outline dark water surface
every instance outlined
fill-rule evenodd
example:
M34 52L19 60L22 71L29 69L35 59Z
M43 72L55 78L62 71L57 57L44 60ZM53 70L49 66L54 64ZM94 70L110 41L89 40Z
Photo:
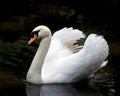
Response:
M83 81L78 83L70 84L50 84L42 85L38 85L27 83L22 84L18 86L11 86L13 87L9 86L10 87L0 89L1 93L0 91L0 96L116 96L115 81L113 80L113 76L112 76L109 74L98 74L94 77L95 78L88 81Z

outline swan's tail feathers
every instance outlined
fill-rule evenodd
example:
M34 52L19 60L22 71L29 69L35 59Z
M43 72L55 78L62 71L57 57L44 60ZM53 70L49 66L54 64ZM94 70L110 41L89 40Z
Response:
M90 53L91 56L93 56L93 58L99 59L101 61L101 65L103 62L107 57L109 53L109 47L106 40L102 37L104 36L99 36L95 34L90 34L87 38L84 44L84 49L83 47L84 53L85 51L88 55Z
M68 28L66 28L66 27L58 31L53 34L53 39L58 39L67 49L73 51L71 52L76 52L82 48L82 46L75 44L77 41L78 40L82 40L80 39L85 38L85 34L81 31L77 29L73 29L72 27Z

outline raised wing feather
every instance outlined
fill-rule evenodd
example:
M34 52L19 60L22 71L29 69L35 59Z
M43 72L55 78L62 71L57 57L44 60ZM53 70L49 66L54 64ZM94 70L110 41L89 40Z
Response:
M70 28L64 28L58 31L57 31L53 34L49 50L46 56L45 61L45 62L54 60L62 57L62 58L74 53L75 52L77 52L81 46L80 46L73 44L77 42L76 41L82 38L85 38L85 36L82 31L81 31L77 29L73 29L72 27Z
M55 39L59 40L64 47L68 48L68 50L70 50L73 54L74 52L75 51L73 50L78 49L79 46L77 45L76 47L75 43L78 42L76 41L82 38L85 38L85 34L83 34L83 32L77 29L73 29L72 27L70 28L64 28L54 33L56 34L53 35L53 39Z
M64 28L58 31L57 31L53 34L53 38L59 39L59 40L65 44L67 43L65 42L69 43L73 42L81 38L85 38L85 34L83 34L83 32L77 29L73 29L72 27L68 28Z

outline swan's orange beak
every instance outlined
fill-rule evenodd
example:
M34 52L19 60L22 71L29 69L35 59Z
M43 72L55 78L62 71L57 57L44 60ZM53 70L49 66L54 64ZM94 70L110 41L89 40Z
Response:
M37 34L34 34L32 38L30 38L30 41L29 39L28 44L30 44L34 42L38 37Z

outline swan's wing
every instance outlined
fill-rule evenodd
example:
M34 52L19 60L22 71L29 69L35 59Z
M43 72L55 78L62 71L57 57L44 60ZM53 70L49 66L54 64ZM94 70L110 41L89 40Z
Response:
M77 40L80 40L81 38L85 38L85 34L83 34L83 32L77 29L73 29L72 27L68 28L64 28L58 31L53 34L53 39L58 39L60 41L63 46L67 48L73 52L74 52L74 50L78 48L78 47L80 47L75 45Z
M84 46L81 51L80 51L76 53L63 58L58 59L52 62L49 62L45 68L43 76L44 80L46 80L46 82L75 82L73 81L84 79L88 77L92 74L93 74L102 67L106 65L107 61L106 63L103 63L104 61L107 57L109 53L109 47L106 40L101 36L98 36L94 34L92 34L88 36L84 44Z
M76 44L77 40L80 40L81 38L85 38L85 36L82 31L81 31L77 29L73 29L72 27L70 28L64 28L58 31L57 31L53 34L49 50L46 57L45 61L51 61L62 57L62 58L74 53L78 51L82 46Z

